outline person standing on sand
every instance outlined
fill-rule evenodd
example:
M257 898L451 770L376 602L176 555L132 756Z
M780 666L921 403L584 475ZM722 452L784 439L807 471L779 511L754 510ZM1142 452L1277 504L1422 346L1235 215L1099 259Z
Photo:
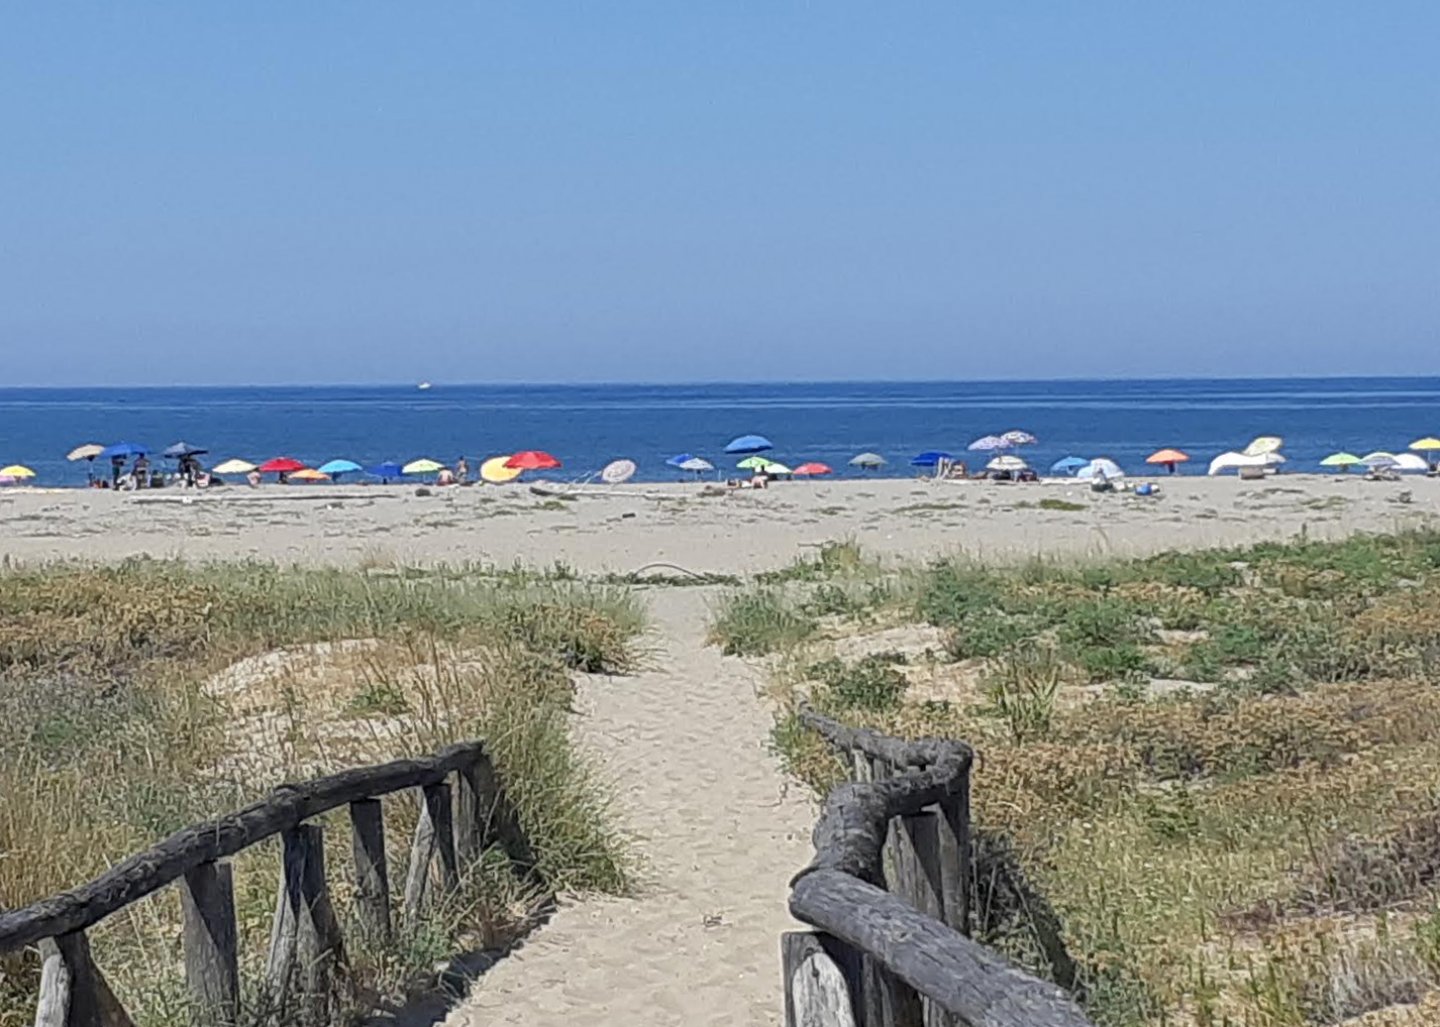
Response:
M466 458L462 455L456 462L454 469L455 483L463 485L468 481L469 475L469 467Z
M112 488L118 489L124 465L124 457L117 455L111 457L111 466L112 472L111 476Z

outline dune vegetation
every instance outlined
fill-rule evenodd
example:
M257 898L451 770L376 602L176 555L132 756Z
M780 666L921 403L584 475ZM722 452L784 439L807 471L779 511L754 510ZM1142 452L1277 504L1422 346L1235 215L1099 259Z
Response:
M0 570L0 906L14 908L87 879L110 863L187 824L236 808L281 782L436 749L457 739L487 739L550 888L619 891L627 886L626 856L607 825L606 797L569 743L566 724L573 671L627 672L642 658L643 609L626 589L539 576L380 567L354 571L283 569L261 564L194 565L142 560L114 566ZM497 862L470 869L459 895L382 949L349 953L359 981L356 1013L383 1007L433 983L435 963L462 950L502 947L524 929L538 898ZM187 1022L174 889L168 889L108 919L91 933L97 961L137 1021L156 1025ZM244 977L258 980L278 876L278 844L272 841L237 856L234 871ZM38 961L29 953L0 958L0 1025L31 1023ZM385 803L393 861L404 860L415 806L397 795ZM332 886L350 879L348 843L329 846ZM348 838L342 812L327 834ZM391 883L404 880L403 864L391 867Z
M734 653L769 656L782 711L801 697L831 716L909 736L936 735L970 740L980 755L973 786L978 831L979 928L984 938L1030 968L1074 986L1097 1024L1292 1027L1313 1024L1416 1024L1437 1022L1440 961L1440 532L1413 533L1168 554L1141 560L990 567L951 559L905 569L880 567L847 543L727 596L714 609L711 640ZM819 789L835 781L841 770L821 745L782 712L775 740L793 770Z

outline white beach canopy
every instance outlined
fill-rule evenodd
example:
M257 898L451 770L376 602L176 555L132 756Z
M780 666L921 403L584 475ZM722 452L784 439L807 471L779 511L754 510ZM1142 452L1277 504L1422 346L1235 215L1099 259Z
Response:
M1211 461L1207 473L1211 476L1217 476L1227 471L1238 471L1247 468L1264 468L1277 466L1285 462L1284 456L1274 451L1257 454L1247 454L1232 451L1220 454Z
M1099 478L1106 480L1111 480L1125 477L1125 473L1121 467L1112 460L1105 458L1095 458L1076 472L1076 479L1088 480Z

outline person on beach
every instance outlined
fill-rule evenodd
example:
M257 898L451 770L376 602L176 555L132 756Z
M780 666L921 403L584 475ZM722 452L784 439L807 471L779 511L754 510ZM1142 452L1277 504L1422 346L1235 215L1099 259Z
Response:
M467 483L469 476L469 466L466 459L463 455L458 458L454 468L454 476L455 482L462 485Z
M117 490L120 486L120 480L123 472L125 460L123 456L116 455L111 457L111 487Z

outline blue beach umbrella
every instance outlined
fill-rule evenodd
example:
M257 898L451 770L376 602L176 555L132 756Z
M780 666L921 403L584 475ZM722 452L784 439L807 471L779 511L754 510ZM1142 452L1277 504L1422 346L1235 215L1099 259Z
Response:
M118 442L105 448L98 454L98 458L109 459L117 457L126 458L145 455L149 452L147 447L129 442Z
M725 448L725 454L749 454L763 452L773 448L773 444L765 437L758 435L745 435L733 439Z
M357 472L363 470L359 464L345 459L333 459L317 468L320 472L334 477L343 474Z
M1050 468L1051 473L1073 476L1081 468L1087 465L1090 461L1074 456L1067 456L1053 463Z
M396 461L386 461L369 468L367 472L371 476L379 478L387 482L392 479L403 477L403 466Z
M692 460L697 459L693 454L687 452L673 456L665 461L667 465L678 468L684 469L683 465Z
M943 460L953 460L953 455L942 451L926 451L915 456L910 462L912 466L923 467L933 467Z
M182 441L173 444L164 450L162 456L171 459L180 459L190 456L206 455L209 451Z

